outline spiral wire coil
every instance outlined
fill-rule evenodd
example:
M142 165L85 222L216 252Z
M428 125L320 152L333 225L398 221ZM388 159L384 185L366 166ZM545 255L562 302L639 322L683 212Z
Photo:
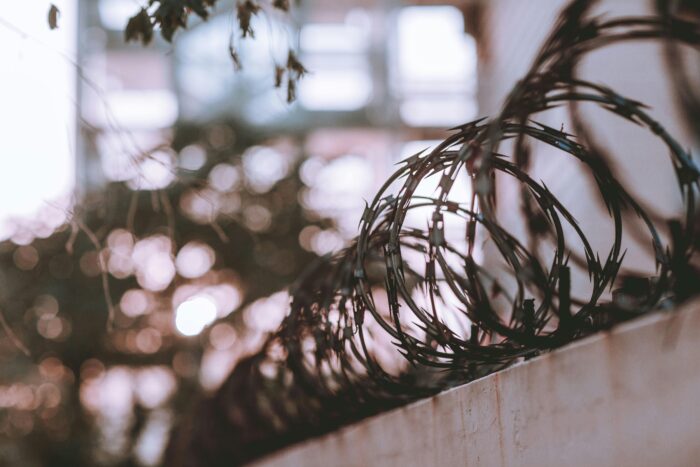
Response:
M291 307L279 330L269 337L261 351L239 363L215 397L204 404L188 429L177 432L170 447L171 458L177 444L195 447L200 465L249 460L275 447L332 429L336 426L479 377L646 312L682 302L698 292L696 199L700 173L690 154L650 114L646 106L611 89L578 77L577 66L591 52L617 43L652 39L661 41L684 114L690 123L700 121L700 102L678 64L680 43L697 50L700 45L700 24L672 15L670 5L660 1L655 16L607 19L590 16L593 0L575 0L566 7L525 77L510 92L498 116L460 125L431 152L416 154L403 161L364 210L356 240L344 250L313 265L291 288ZM613 158L596 139L581 110L581 105L596 106L651 133L666 146L684 204L683 219L665 219L648 211L617 178ZM599 254L568 208L541 182L530 176L532 144L545 145L576 161L590 175L605 206L613 236L609 251ZM651 280L626 274L612 301L609 297L624 263L623 235L631 217L642 224L656 263L656 276ZM518 185L526 233L524 240L507 229L498 217L496 179L510 178ZM567 107L574 135L534 121L550 109ZM496 272L477 258L477 251L487 238L505 266ZM572 275L584 272L588 277L584 295L572 292ZM456 200L455 186L469 179L473 194L466 200ZM428 213L426 229L410 226L413 212ZM438 180L433 196L425 196L422 185ZM456 237L445 225L463 226ZM665 245L661 229L669 229L671 240ZM513 148L510 156L500 149L507 144Z

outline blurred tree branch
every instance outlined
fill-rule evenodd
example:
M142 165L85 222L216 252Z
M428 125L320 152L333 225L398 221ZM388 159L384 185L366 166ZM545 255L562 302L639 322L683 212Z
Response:
M149 0L147 6L142 8L131 17L125 26L124 35L126 42L141 42L145 47L153 41L155 32L158 28L164 40L171 43L177 30L187 28L189 18L193 14L205 21L209 18L219 0ZM241 39L256 38L252 22L254 17L271 9L286 13L290 12L290 0L269 0L265 2L258 0L238 0L234 8ZM286 83L287 101L291 103L296 99L296 85L307 71L290 46L286 64L275 64L274 69L274 86L279 89ZM228 52L235 70L240 70L242 66L232 32L229 43ZM48 15L48 24L51 29L57 29L60 10L52 3Z

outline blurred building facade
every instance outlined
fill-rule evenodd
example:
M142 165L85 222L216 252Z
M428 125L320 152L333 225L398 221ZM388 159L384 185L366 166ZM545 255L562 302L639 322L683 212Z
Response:
M207 22L197 21L176 37L172 45L158 39L152 47L124 43L122 30L133 10L133 3L127 0L82 1L81 60L87 74L97 83L81 83L81 112L91 127L83 129L79 172L82 185L95 188L111 180L122 180L135 176L129 165L128 150L139 152L170 138L173 124L203 125L229 120L260 128L268 135L293 134L300 151L309 156L307 173L319 172L317 185L334 193L311 190L306 201L325 214L332 214L340 222L343 239L352 236L362 208L362 198L369 198L391 172L394 162L429 146L446 135L445 129L477 117L477 60L475 39L465 31L465 10L460 6L403 2L343 2L307 1L294 8L290 19L274 13L254 20L255 40L241 40L235 31L230 14L233 2L218 2L216 12ZM274 66L284 62L289 46L296 50L310 73L299 83L297 102L289 106L284 90L274 88ZM356 182L346 186L324 183L322 178L347 170ZM236 72L227 49L232 36L244 68ZM130 130L130 141L125 142L121 129Z

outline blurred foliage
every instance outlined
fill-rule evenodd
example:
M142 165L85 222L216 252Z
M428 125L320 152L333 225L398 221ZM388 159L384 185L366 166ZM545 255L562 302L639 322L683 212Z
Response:
M131 18L125 32L127 39L139 39L148 44L155 28L159 28L164 39L170 42L178 29L187 27L188 18L192 13L205 20L209 17L218 0L149 0L148 8L143 8ZM251 18L256 15L264 8L260 2L253 0L239 0L236 4L237 19L243 37L255 35L251 27ZM289 1L274 0L269 4L272 8L288 12L290 7Z
M281 289L294 280L315 255L299 246L299 233L309 224L328 229L331 223L302 208L296 195L304 186L298 174L302 159L293 140L268 140L265 135L229 122L205 127L180 127L172 141L173 156L187 147L204 149L207 158L198 170L177 169L176 179L164 190L134 191L123 183L112 183L101 193L93 193L75 215L72 230L68 224L50 236L21 245L7 241L0 244L0 306L6 325L0 339L0 465L47 466L109 465L140 465L135 454L150 422L165 413L172 418L186 412L201 391L200 380L202 358L212 346L211 326L198 336L188 338L178 334L173 326L173 307L178 291L231 282L243 296L236 310L218 320L234 333L239 354L255 351L266 330L249 329L243 318L246 306ZM170 260L174 263L178 249L191 242L208 245L217 257L210 270L196 279L176 274L163 290L145 291L134 273L114 273L112 260L120 242L170 238ZM131 391L137 394L122 420L116 422L91 406L86 395L87 386L108 376L113 368L131 377ZM251 180L244 164L251 147L263 148L277 145L291 164L266 186ZM135 388L136 380L154 369L174 380L174 389L160 402L144 404ZM216 214L206 217L189 210L186 200L203 191L215 198ZM126 291L143 291L149 298L148 307L137 314L125 312L119 304ZM223 167L241 177L236 183L231 179L217 182L213 175ZM106 297L101 277L100 253L110 272L105 274L110 297ZM109 301L116 303L113 325L108 327ZM31 352L25 356L13 341L12 336ZM255 162L265 166L264 150ZM118 427L104 430L111 423Z
M135 41L140 42L145 46L153 41L154 31L159 30L164 41L171 42L178 30L187 28L189 18L193 14L202 20L207 20L213 13L218 0L149 0L147 7L142 8L131 17L125 26L124 37L127 42ZM272 0L268 3L254 0L238 0L234 8L241 39L254 38L255 34L251 21L253 17L262 14L268 14L268 10L275 10L285 13L290 11L290 2L286 0ZM283 64L276 64L274 68L276 89L286 84L287 101L291 103L296 99L296 90L298 82L307 72L294 51L290 44L287 61ZM235 70L240 70L242 66L237 48L235 35L232 30L229 42L228 52ZM47 18L50 29L57 29L60 10L51 3Z
M189 17L193 14L204 21L211 15L218 0L150 0L147 8L143 8L130 18L125 28L125 41L139 41L147 46L153 39L155 30L159 29L163 38L168 42L172 42L174 35L178 30L187 28ZM235 14L241 39L254 38L255 34L252 24L253 17L262 14L268 14L268 10L276 10L286 13L290 11L290 2L286 0L273 0L269 3L252 0L237 0L235 8ZM295 100L298 80L307 72L290 46L286 64L279 64L275 66L275 87L281 87L286 76L287 99L290 103ZM229 43L229 55L236 71L242 67L236 45L235 35L232 31Z

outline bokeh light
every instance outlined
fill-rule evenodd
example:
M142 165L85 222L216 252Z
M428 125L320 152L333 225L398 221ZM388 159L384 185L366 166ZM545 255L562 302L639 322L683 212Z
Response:
M195 336L202 332L204 328L213 322L217 316L217 307L215 301L210 297L203 295L190 298L178 306L175 313L175 325L177 330L184 336Z
M206 163L206 151L199 145L194 144L184 147L179 154L179 163L180 167L186 170L195 171L201 168Z
M216 258L214 250L210 246L203 243L194 241L186 244L179 251L176 258L176 263L177 272L182 276L186 278L195 278L200 277L210 270L214 263Z
M132 256L133 263L136 270L136 277L139 284L145 289L153 291L160 291L164 290L168 287L175 276L176 272L175 265L172 256L172 242L167 236L161 235L156 235L140 240L134 245Z

